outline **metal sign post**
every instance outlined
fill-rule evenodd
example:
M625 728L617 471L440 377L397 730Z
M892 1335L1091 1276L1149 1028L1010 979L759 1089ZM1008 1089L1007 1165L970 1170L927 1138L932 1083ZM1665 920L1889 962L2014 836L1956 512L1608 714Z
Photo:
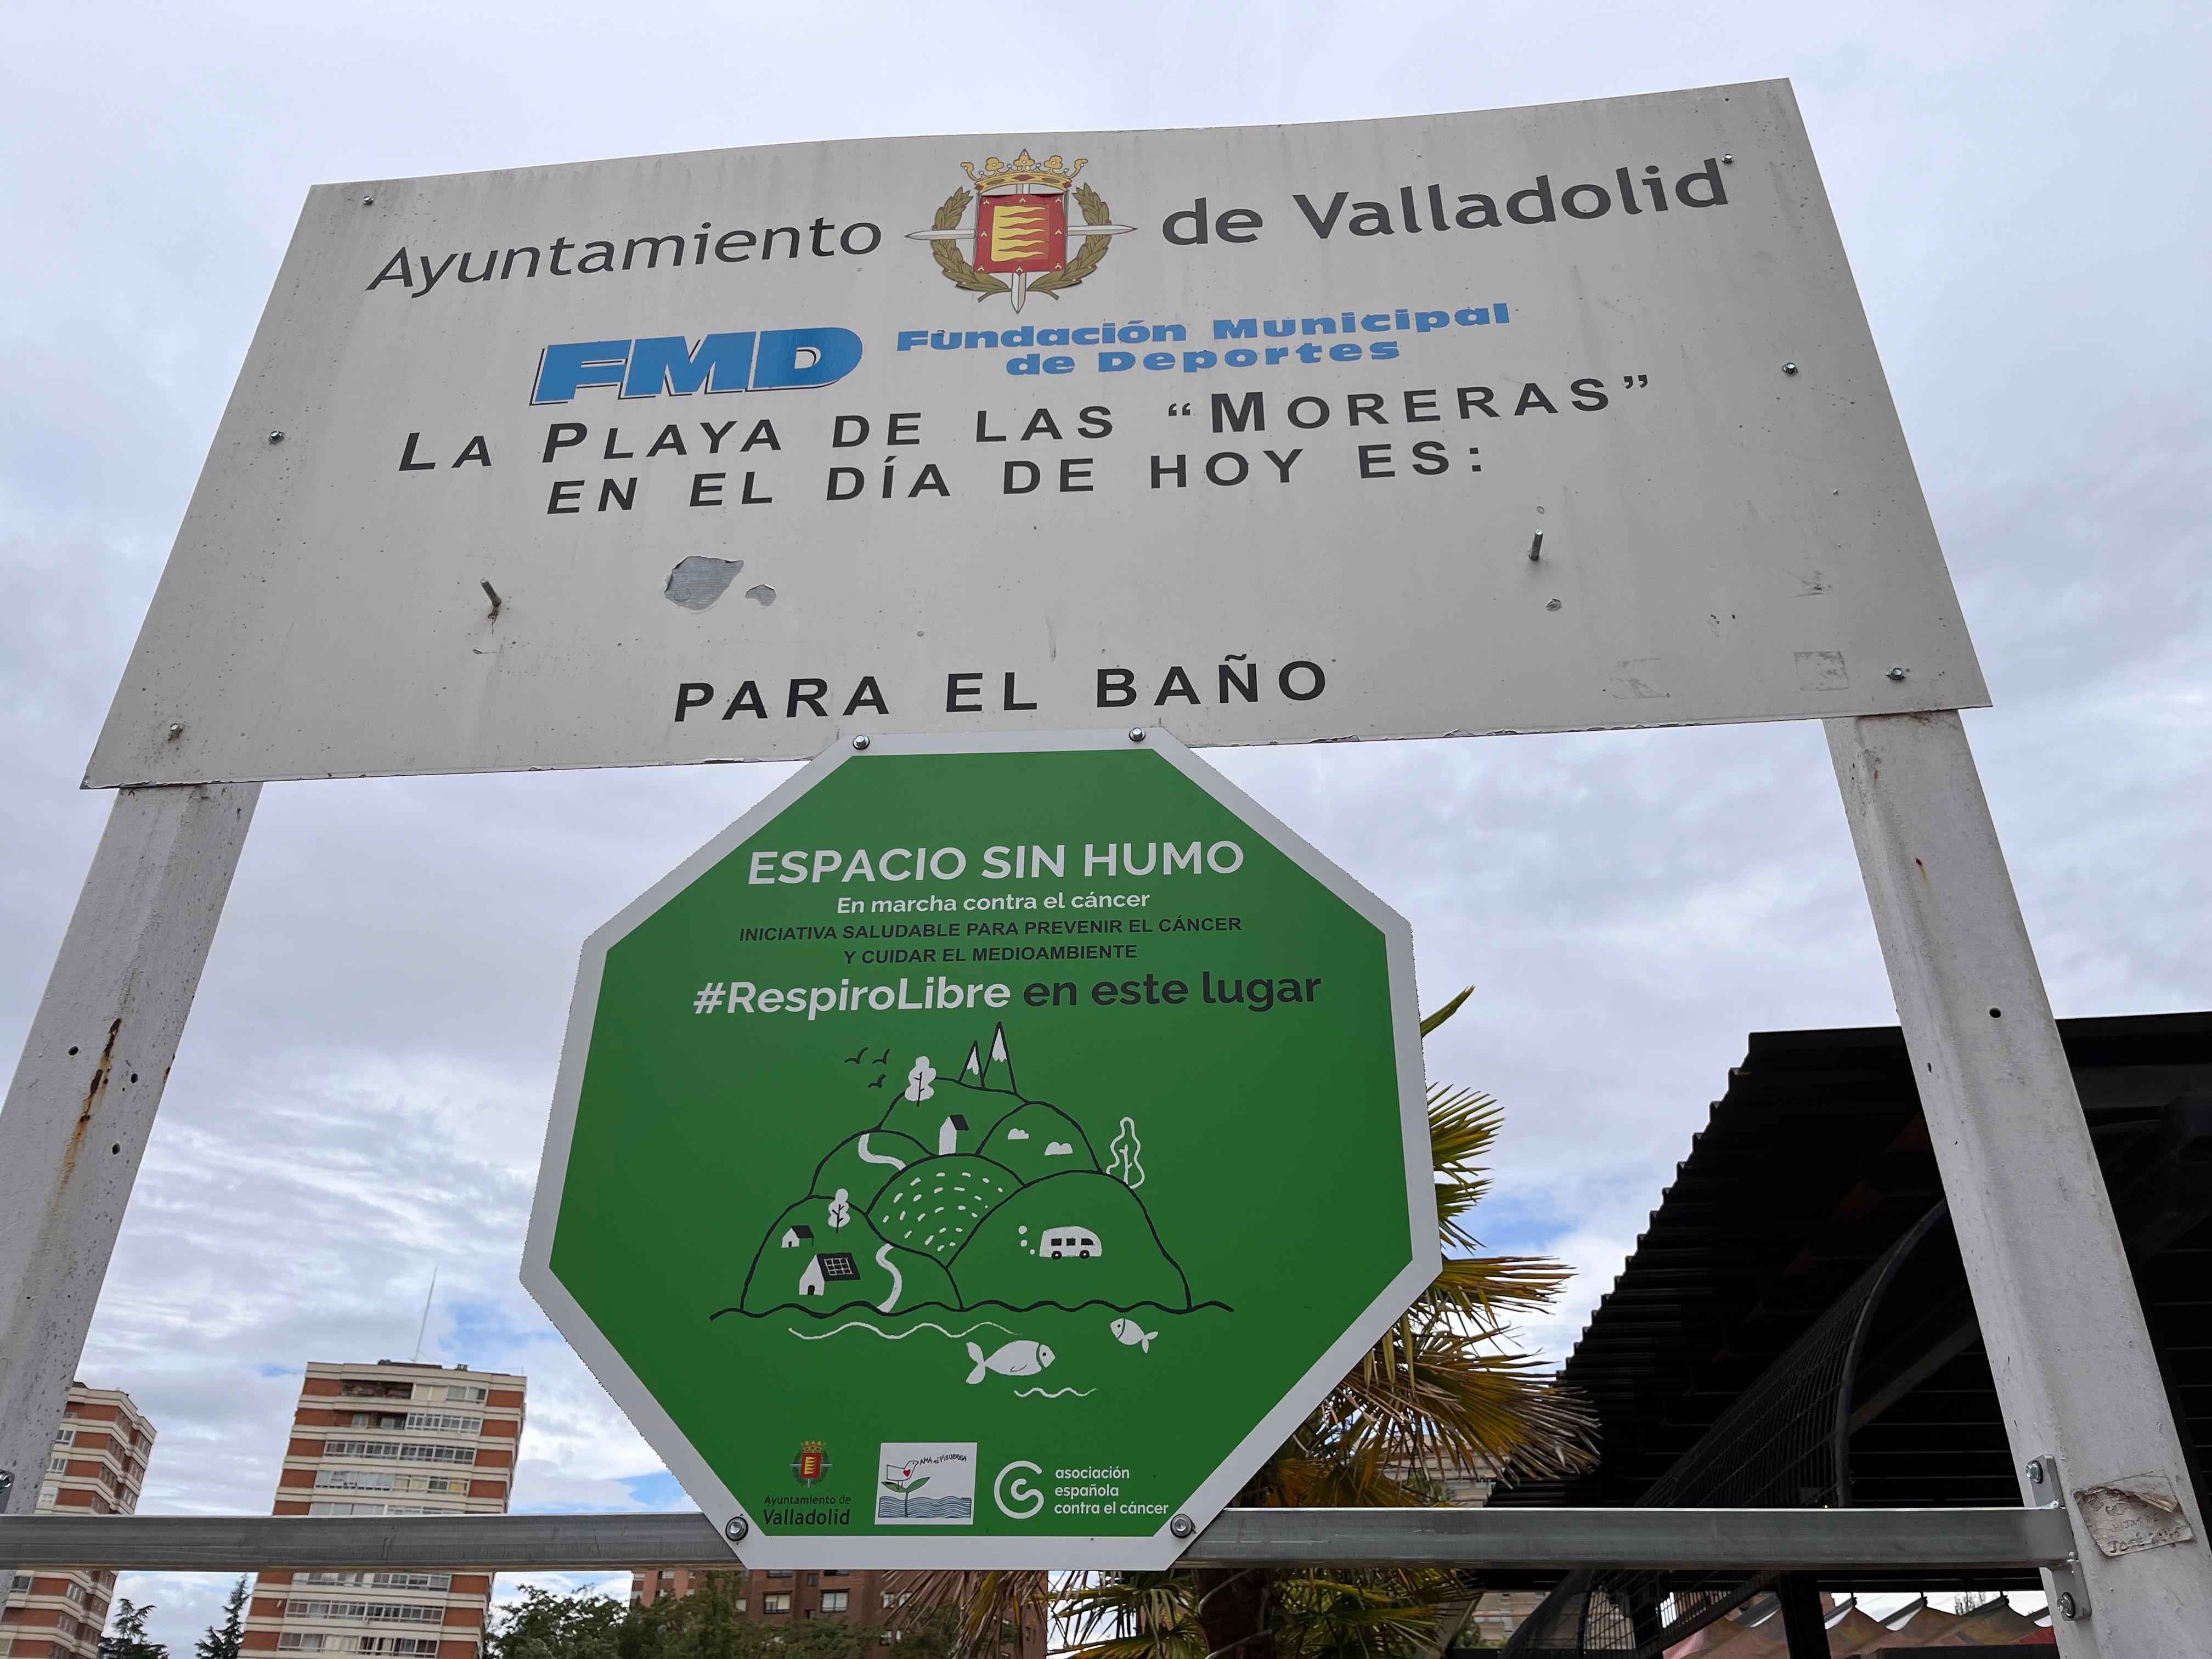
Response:
M2063 1651L2111 1656L2177 1655L2203 1650L2212 1601L2212 1574L2183 1451L2073 1080L1959 714L1940 713L1828 721L1829 744L2027 1504L2065 1503L2075 1522L2081 1590L2045 1574L2055 1607L2068 1595L2077 1616L2057 1620Z
M0 1115L0 1472L14 1476L0 1492L0 1515L28 1515L38 1501L40 1486L155 1114L260 792L258 783L128 789L118 792Z

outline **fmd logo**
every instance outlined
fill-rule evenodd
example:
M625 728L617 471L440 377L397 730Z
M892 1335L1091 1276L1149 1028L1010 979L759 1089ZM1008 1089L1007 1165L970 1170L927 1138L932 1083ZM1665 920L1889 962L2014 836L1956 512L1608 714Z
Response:
M610 340L551 345L543 350L531 402L534 404L568 403L585 388L617 387L623 398L824 386L842 378L858 365L862 355L861 338L847 328L819 328L709 333L694 345L684 336Z

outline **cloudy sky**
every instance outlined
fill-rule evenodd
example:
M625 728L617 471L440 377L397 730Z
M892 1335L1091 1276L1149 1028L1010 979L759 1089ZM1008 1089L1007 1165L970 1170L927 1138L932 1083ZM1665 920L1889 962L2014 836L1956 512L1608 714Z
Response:
M2205 183L2212 17L2201 4L1589 5L1351 4L973 6L573 4L7 4L9 83L0 120L0 317L9 391L0 401L0 1049L17 1048L109 803L75 787L307 188L314 182L857 135L1301 121L1519 105L1787 75L1794 79L1996 703L1968 722L2058 1012L2082 1015L2212 1006L2207 936L2212 337ZM518 1498L524 1508L677 1506L682 1496L519 1288L515 1267L577 945L586 933L783 775L781 767L273 786L266 790L81 1369L87 1381L129 1389L161 1427L145 1507L167 1513L266 1510L302 1363L410 1354L434 1267L426 1356L527 1371L532 1395ZM1478 994L1431 1047L1431 1073L1492 1091L1510 1113L1486 1240L1563 1255L1582 1270L1569 1307L1530 1340L1563 1353L1753 1030L1884 1023L1894 1018L1818 727L1793 726L1218 754L1225 770L1413 921L1427 1005L1471 981ZM173 1577L125 1587L161 1602L159 1634L189 1642L220 1586Z

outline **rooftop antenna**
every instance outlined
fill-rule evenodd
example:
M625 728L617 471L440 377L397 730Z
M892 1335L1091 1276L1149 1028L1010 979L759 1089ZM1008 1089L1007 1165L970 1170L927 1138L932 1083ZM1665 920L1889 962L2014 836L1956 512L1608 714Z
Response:
M437 1268L434 1263L433 1273L425 1302L411 1363L419 1363L437 1279Z

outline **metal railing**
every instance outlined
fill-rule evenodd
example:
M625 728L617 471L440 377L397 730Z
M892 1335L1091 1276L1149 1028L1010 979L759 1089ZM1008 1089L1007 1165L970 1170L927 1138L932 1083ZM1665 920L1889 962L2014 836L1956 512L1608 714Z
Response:
M1714 1509L1255 1509L1226 1510L1196 1536L1181 1559L1183 1565L1440 1564L1461 1568L1832 1571L2027 1569L2064 1566L2075 1548L2063 1508L1796 1510ZM44 1516L0 1517L0 1559L25 1567L97 1566L118 1570L238 1572L264 1569L619 1571L642 1565L731 1567L738 1559L703 1515L690 1513L352 1517ZM1082 1567L1080 1543L1069 1542L1067 1567Z

